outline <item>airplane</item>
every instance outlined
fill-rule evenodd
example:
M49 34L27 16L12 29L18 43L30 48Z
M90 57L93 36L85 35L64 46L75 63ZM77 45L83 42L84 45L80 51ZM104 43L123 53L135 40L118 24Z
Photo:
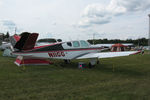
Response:
M6 49L13 49L13 47L12 46L16 44L12 43L15 41L15 43L20 40L20 36L19 36L15 34L12 38L11 36L10 39L11 37L10 42L0 41L0 50L4 51ZM11 41L12 40L14 41Z
M11 48L11 43L6 42L2 42L0 46L0 50L4 50L8 48Z
M59 42L47 45L39 46L35 46L35 44L39 34L37 33L32 33L24 32L21 37L19 41L14 45L14 49L13 54L19 56L26 57L48 59L46 58L53 59L62 59L66 62L68 63L73 59L90 59L89 65L91 69L96 63L99 63L99 58L107 58L114 57L127 56L139 53L141 51L133 51L115 52L101 52L103 51L107 49L108 48L100 47L92 47L87 41L83 40L79 40L64 42Z

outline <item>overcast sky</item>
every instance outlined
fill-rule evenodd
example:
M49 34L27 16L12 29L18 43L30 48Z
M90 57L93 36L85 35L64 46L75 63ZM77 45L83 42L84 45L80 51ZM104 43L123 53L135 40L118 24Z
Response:
M17 27L17 34L25 31L32 32L36 32L40 34L39 38L60 38L64 40L62 41L71 40L84 39L84 40L93 38L94 33L95 38L122 39L134 39L144 37L148 37L148 15L150 12L150 0L0 0L0 32L5 32L5 34L9 30L10 34L14 34L15 27Z

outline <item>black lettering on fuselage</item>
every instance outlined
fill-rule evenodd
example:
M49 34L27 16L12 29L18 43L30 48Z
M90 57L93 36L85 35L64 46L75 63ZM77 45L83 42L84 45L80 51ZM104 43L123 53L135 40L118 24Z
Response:
M49 54L49 57L64 57L65 55L66 54L62 51L58 51L56 52L51 52L47 53Z

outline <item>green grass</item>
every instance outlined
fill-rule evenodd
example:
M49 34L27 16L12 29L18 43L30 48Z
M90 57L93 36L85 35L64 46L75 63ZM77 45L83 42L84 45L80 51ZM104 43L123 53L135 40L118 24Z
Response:
M150 100L150 55L145 54L143 55L136 55L125 57L112 58L106 59L100 59L101 64L94 66L96 68L79 70L77 67L77 62L79 62L75 60L70 64L66 65L60 60L54 61L54 65L44 66L30 66L20 67L16 66L13 62L14 62L15 58L11 58L5 57L0 56L0 96L0 100ZM87 63L87 60L82 60ZM3 53L0 51L0 55Z

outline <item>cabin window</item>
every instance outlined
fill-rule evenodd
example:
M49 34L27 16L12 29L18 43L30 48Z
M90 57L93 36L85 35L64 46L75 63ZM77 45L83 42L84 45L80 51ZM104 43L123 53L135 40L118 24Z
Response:
M67 45L71 47L72 46L71 42L67 42Z
M88 47L88 43L85 41L82 40L80 41L81 47Z
M73 41L73 46L75 47L79 47L80 45L78 41Z

